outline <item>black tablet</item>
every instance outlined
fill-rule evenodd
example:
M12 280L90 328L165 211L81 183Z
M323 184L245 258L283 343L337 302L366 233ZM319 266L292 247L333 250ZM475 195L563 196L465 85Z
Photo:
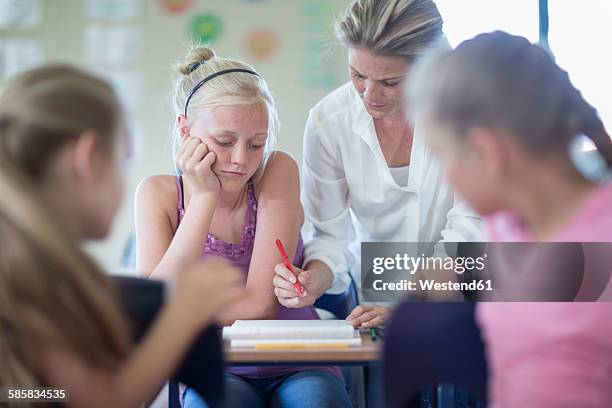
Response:
M212 407L219 406L222 402L224 390L224 366L222 350L222 344L217 326L210 326L201 333L196 339L177 370L170 383L170 397L171 407L178 406L178 392L177 381L183 383L192 388ZM137 343L145 335L164 303L165 286L163 282L130 277L112 276L119 288L120 298L131 323L134 339ZM168 332L169 337L174 334Z

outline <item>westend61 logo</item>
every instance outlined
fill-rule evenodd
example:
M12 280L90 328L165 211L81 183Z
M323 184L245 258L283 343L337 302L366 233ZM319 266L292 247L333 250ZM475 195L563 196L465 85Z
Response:
M364 301L392 301L407 296L421 297L436 292L458 293L486 291L492 291L492 282L483 275L487 268L487 254L477 244L458 251L457 244L442 246L432 243L369 243L362 243L361 278Z
M445 278L441 272L450 272L462 276L467 270L477 274L485 270L485 262L487 255L476 257L449 257L431 256L427 257L423 254L417 257L405 254L397 254L393 257L377 257L373 259L371 271L378 276L388 271L407 273L411 275L421 272L424 276L416 280L406 279L387 281L380 279L375 279L372 283L372 288L376 291L405 291L416 292L445 291L473 291L492 290L492 284L490 279L473 280L469 282L459 282L453 279ZM428 271L431 276L427 280Z
M453 300L547 302L598 301L612 302L612 243L550 242L537 242L429 243L425 242L401 243L366 242L361 244L361 279L362 299L367 302L393 302L407 297L420 300Z

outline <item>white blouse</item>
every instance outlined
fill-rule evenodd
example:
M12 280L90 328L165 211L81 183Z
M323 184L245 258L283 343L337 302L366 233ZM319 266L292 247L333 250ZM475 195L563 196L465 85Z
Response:
M306 242L305 262L317 259L327 264L334 273L334 281L327 293L342 293L350 283L349 270L360 286L360 243L372 241L421 242L426 243L472 241L480 240L480 220L462 200L458 199L443 178L441 166L426 148L421 134L415 130L407 183L396 183L384 157L376 135L373 121L350 82L329 94L311 109L305 128L302 201L307 219L313 226L313 237ZM436 253L443 252L443 245L435 245Z
M391 167L389 168L391 175L395 182L398 186L407 186L408 181L409 177L409 165L405 166L399 167Z

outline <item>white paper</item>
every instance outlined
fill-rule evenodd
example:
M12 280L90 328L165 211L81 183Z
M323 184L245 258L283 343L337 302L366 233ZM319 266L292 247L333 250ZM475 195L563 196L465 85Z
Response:
M223 339L240 339L244 340L251 339L335 339L341 338L350 339L354 337L355 330L351 324L344 320L254 320L250 321L236 321L232 326L223 328Z
M28 38L7 38L5 39L0 39L0 80L3 81L17 73L43 64L43 53L41 44L36 40Z
M87 62L97 64L120 65L132 63L142 58L142 33L140 29L136 27L106 27L94 25L86 28L84 35L84 55Z
M121 102L128 114L134 112L142 100L142 86L143 82L142 77L137 71L123 70L125 71L113 71L106 74L106 77L110 82L115 90Z
M142 9L141 0L87 0L85 9L86 11L86 17L92 20L98 20L121 21L137 18L141 15Z
M298 326L299 327L306 325L313 327L339 327L352 326L345 320L332 319L328 320L236 320L232 325L232 327L240 326L241 327L247 326L254 327L294 327Z
M0 0L0 28L31 28L39 25L42 19L42 7L41 0Z

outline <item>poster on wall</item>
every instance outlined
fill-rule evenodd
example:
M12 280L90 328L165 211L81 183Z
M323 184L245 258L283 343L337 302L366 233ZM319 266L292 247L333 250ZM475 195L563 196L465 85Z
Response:
M93 20L124 21L140 17L142 10L141 0L86 0L86 8L85 6L86 17Z
M0 29L7 28L34 28L40 24L42 19L42 7L41 0L0 0Z
M298 65L303 87L310 88L333 89L343 82L337 72L337 65L330 63L330 28L333 20L334 12L333 5L326 0L302 0L298 3L300 19L300 26L302 41L302 54Z
M212 43L218 39L222 33L222 23L219 17L213 14L201 14L193 17L189 26L189 33L190 39L198 42L207 44Z
M193 6L193 0L160 0L162 7L167 13L172 14L179 14L183 13L187 10Z
M265 29L257 29L250 32L245 39L245 47L248 54L255 60L262 62L272 59L277 54L280 47L280 40L278 35L271 30Z
M118 69L103 73L104 77L107 78L115 90L122 104L130 113L134 113L138 106L142 104L143 80L142 74L134 70L128 70Z
M5 38L0 40L0 82L3 82L15 74L40 65L43 63L43 51L40 42L36 40L28 38Z
M142 33L140 29L136 27L126 26L116 26L110 27L94 25L86 28L84 35L84 56L87 61L93 63L99 63L111 65L127 64L136 62L141 58L142 50Z

